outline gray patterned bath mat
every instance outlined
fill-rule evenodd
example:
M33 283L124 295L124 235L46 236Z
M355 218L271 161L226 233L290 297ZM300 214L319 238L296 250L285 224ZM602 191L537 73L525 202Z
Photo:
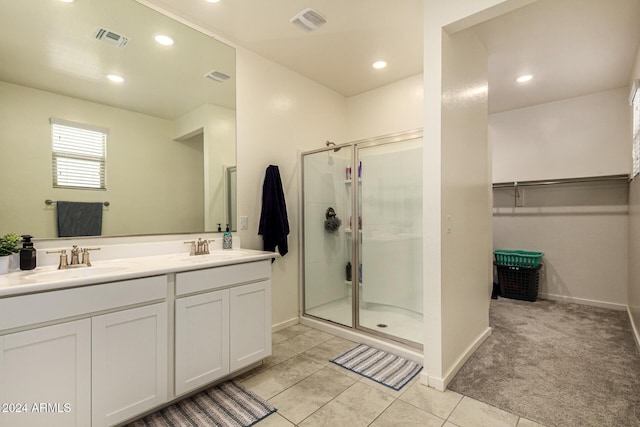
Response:
M276 411L274 407L258 396L233 381L228 381L184 399L131 423L126 427L172 427L176 426L187 427L246 427L251 426Z
M349 370L371 379L395 390L399 390L422 370L422 366L405 358L373 348L363 344L361 344L335 358L330 361Z

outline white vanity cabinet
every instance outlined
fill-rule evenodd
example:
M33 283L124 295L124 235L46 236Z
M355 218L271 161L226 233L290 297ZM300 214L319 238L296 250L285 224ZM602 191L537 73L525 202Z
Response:
M229 371L229 291L225 289L176 299L175 309L176 313L175 320L175 385L176 395L180 395L227 375Z
M113 425L167 401L167 336L167 276L156 276L118 282L24 295L0 299L0 427L63 426L102 426Z
M122 424L197 389L219 380L271 355L271 254L247 251L246 260L234 259L234 263L214 263L203 258L206 267L180 261L168 268L157 260L140 260L130 264L141 268L133 274L113 276L104 275L86 280L92 270L61 272L44 272L46 277L70 276L70 281L59 280L60 287L18 288L22 279L27 287L31 277L29 271L15 277L16 294L0 294L0 427L107 427Z
M176 294L175 383L176 395L180 395L251 364L271 355L271 286L270 281L271 269L269 260L260 261L185 272L176 274Z
M272 350L271 321L271 284L269 280L264 280L259 282L229 289L230 296L230 368L232 372L259 361L271 355Z
M87 427L91 421L91 361L90 357L91 345L91 319L83 319L1 336L0 337L0 427L39 427L43 426L60 427Z
M144 412L167 401L167 345L168 331L166 302L154 304L92 317L92 427L111 426Z

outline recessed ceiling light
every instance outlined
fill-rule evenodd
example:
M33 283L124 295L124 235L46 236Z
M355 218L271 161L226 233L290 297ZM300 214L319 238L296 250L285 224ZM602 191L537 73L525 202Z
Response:
M221 1L219 0L206 0L206 2L211 3L218 3Z
M174 40L170 37L165 35L159 34L154 36L155 41L160 44L166 46L170 46L174 44Z
M533 75L527 74L528 75L523 75L517 78L516 81L520 83L523 83L529 81L533 79Z
M386 67L387 66L387 62L385 61L377 61L371 66L376 69L382 69Z
M124 82L124 78L118 75L112 74L110 74L106 76L109 80L116 83L120 83Z
M68 3L72 3L76 0L59 0L62 2Z

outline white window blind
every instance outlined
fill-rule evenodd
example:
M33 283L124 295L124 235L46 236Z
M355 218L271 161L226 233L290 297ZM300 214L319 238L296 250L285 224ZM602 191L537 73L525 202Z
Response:
M640 80L634 80L630 97L630 101L633 111L633 128L632 135L633 133L632 157L633 161L632 174L631 178L633 178L640 173Z
M51 118L53 187L88 189L106 189L106 144L108 129L59 119Z

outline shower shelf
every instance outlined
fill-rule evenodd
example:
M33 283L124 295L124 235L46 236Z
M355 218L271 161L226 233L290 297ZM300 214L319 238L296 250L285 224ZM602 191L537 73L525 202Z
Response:
M352 229L350 228L346 228L345 231L345 233L352 233ZM362 232L361 228L359 231L360 235Z

